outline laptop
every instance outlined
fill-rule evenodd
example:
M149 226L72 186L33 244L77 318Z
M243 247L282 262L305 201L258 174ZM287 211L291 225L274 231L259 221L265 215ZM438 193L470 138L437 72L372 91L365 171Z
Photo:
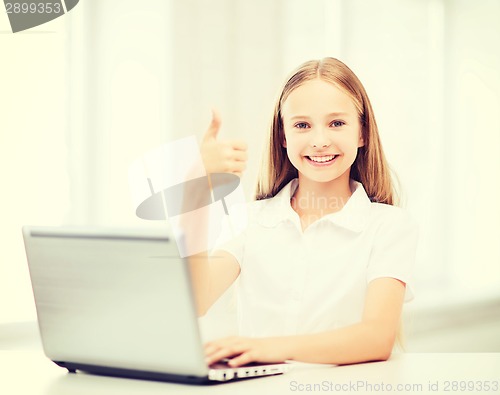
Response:
M197 384L208 384L244 378L281 374L287 370L288 364L252 364L234 369L222 362L210 366L206 364L191 287L189 270L184 259L180 258L175 241L162 230L94 228L84 227L23 227L23 235L36 308L41 339L46 356L58 365L73 373L79 370L96 374Z

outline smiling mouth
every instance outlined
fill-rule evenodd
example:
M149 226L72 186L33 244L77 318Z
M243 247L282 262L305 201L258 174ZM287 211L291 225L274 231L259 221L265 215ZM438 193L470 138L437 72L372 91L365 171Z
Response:
M327 163L332 162L340 155L326 155L322 156L306 156L307 159L313 162L318 163Z

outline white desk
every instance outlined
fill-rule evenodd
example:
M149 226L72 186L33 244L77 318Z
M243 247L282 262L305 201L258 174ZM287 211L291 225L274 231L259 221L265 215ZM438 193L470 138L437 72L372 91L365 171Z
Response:
M0 394L11 395L23 394L38 395L44 394L57 395L105 395L187 394L229 394L233 395L248 394L257 395L278 394L326 394L345 393L368 394L464 394L468 393L481 394L500 394L500 354L395 354L389 361L345 366L325 366L298 364L289 373L279 376L269 377L205 387L177 384L96 376L82 373L68 374L66 370L58 367L50 361L39 351L0 351ZM459 382L474 382L475 391L460 391ZM484 391L486 380L497 382L498 387L496 391ZM407 386L398 391L398 383ZM483 383L483 390L479 391L479 383Z

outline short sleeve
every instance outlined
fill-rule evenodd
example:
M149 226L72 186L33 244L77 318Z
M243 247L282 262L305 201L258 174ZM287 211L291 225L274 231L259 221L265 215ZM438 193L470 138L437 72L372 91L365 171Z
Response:
M403 210L394 208L394 210L385 218L376 235L372 249L367 269L367 284L376 278L387 277L391 277L400 280L406 284L405 302L409 302L414 298L413 275L418 237L418 224Z
M222 250L227 252L234 256L240 266L243 260L244 246L246 237L247 225L247 216L246 209L240 206L235 209L233 209L230 215L225 215L222 221L221 231L219 236L212 251L214 253L219 250Z

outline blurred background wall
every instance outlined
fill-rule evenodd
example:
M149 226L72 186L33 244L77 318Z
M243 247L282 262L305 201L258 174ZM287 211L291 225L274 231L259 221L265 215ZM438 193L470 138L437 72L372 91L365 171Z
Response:
M217 107L222 115L223 125L220 138L242 138L249 144L249 166L242 183L248 196L252 194L275 98L288 72L306 60L330 56L343 60L362 80L373 104L387 158L400 181L404 205L420 223L421 234L415 273L417 299L406 307L405 317L409 351L500 351L500 208L498 203L500 171L500 48L500 0L430 0L191 0L181 1L84 0L67 15L28 31L11 34L5 14L0 14L0 47L2 54L0 81L0 166L2 218L0 222L0 324L10 325L36 320L21 235L22 225L96 224L103 225L161 226L136 219L129 195L127 173L129 164L148 150L180 137L203 134L210 120L210 108ZM223 319L231 320L231 303L228 295L206 319L207 337L233 328L213 325Z

